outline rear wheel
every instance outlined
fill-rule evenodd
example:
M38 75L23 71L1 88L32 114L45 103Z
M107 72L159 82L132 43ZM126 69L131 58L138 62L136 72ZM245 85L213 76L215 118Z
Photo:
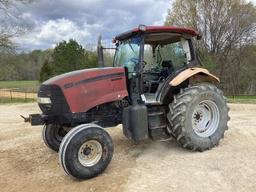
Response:
M71 130L64 138L61 144L59 152L59 160L61 165L66 173L71 176L80 179L88 179L96 176L105 170L112 158L113 154L113 145L112 140L109 134L101 127L97 125L93 124L85 124L76 127Z
M169 106L169 112L167 116L169 121L172 133L179 143L185 148L193 150L202 151L206 150L218 145L220 139L224 137L224 132L228 129L227 124L229 119L228 112L229 110L222 92L215 86L211 84L200 84L186 88L176 95L173 101Z
M44 125L42 133L42 136L45 144L51 149L57 152L58 152L60 144L63 138L66 134L67 132L62 126L55 124L47 124L49 125Z

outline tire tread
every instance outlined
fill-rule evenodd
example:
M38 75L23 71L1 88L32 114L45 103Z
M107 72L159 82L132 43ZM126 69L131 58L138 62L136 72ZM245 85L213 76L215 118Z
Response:
M167 115L167 121L172 125L171 128L172 134L180 145L185 148L194 151L202 151L207 150L219 144L219 141L213 141L210 139L212 144L208 147L201 147L191 142L190 136L186 136L185 131L185 114L188 108L188 106L194 97L198 94L203 91L213 91L218 93L226 103L226 100L224 96L222 91L220 90L215 86L211 84L205 83L201 83L203 84L199 84L185 88L186 89L181 89L179 93L174 97L173 102L169 104L169 112ZM228 113L229 109L229 108L226 104L227 111ZM227 120L231 119L230 118L228 114ZM229 129L226 125L225 130ZM220 137L224 138L224 134Z

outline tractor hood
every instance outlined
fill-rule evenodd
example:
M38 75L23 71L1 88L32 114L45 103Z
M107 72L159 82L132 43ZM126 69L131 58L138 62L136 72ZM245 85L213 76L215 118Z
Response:
M124 68L120 67L108 67L104 68L96 68L80 70L67 73L54 77L44 82L41 86L58 86L61 90L69 106L71 112L84 112L98 105L105 103L122 99L128 95L126 84L125 72Z

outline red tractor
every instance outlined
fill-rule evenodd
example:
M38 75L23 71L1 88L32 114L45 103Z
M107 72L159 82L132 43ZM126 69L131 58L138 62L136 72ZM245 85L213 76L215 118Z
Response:
M31 114L27 120L33 125L44 125L43 132L43 138L46 145L59 153L60 164L68 175L81 179L87 179L97 176L107 167L112 158L114 149L111 137L104 129L123 124L123 133L127 138L137 141L146 139L161 140L168 140L174 137L182 147L195 151L202 151L207 150L217 145L227 129L228 115L229 110L222 92L215 86L220 80L205 69L196 66L198 62L193 45L194 39L199 39L199 33L191 29L187 28L160 26L148 26L140 25L139 27L116 36L113 41L117 47L112 67L104 67L103 54L103 48L99 40L98 50L100 67L98 68L75 71L60 75L45 81L40 87L38 93L38 104L43 114Z

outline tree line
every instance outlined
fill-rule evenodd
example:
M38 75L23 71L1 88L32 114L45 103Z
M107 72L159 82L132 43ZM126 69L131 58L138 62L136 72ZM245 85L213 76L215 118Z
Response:
M95 51L86 50L74 40L70 39L67 43L67 41L63 41L58 44L54 49L43 50L35 50L31 52L27 53L18 53L0 52L0 80L38 80L42 82L56 75L71 71L87 68L97 67L97 55Z
M41 68L43 65L43 63L49 59L53 51L49 49L44 51L39 50L35 50L31 52L27 53L23 52L21 53L5 52L1 52L0 55L0 79L1 81L8 80L38 80Z

